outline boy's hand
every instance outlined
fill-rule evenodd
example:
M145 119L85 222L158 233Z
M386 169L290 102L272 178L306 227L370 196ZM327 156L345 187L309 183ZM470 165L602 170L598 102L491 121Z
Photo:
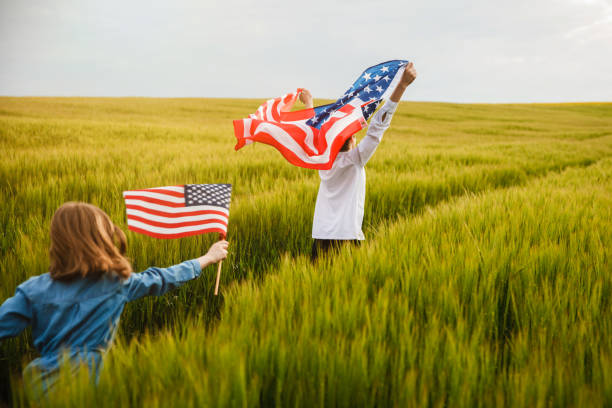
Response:
M225 240L220 240L212 245L206 254L198 259L202 269L209 265L216 263L226 258L228 251L227 251L229 243Z
M409 85L416 79L417 73L412 62L409 62L409 63L405 68L403 75L400 81L400 82L403 86L407 86Z
M410 62L405 68L401 79L399 83L396 87L392 94L391 93L390 100L393 102L399 102L405 90L415 79L417 75L416 71L412 62Z
M302 89L299 96L300 101L304 104L307 109L309 109L313 107L313 99L312 95L309 90L306 89Z

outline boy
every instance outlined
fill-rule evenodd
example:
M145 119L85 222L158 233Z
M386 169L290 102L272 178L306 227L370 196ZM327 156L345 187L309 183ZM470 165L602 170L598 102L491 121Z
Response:
M365 165L374 153L385 131L389 127L392 116L406 88L413 82L417 74L412 62L406 66L402 77L389 99L371 120L366 136L357 146L354 135L346 141L330 170L319 170L321 181L316 202L313 223L312 236L315 240L312 247L311 260L316 260L320 254L327 252L330 248L339 246L345 242L351 242L358 243L364 239L362 224L364 212L365 192ZM312 96L308 90L304 90L300 95L300 99L308 108L312 108Z

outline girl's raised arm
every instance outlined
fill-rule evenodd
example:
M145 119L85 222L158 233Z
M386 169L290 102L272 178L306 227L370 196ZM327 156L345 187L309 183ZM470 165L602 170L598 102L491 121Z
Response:
M228 245L227 241L222 240L212 245L207 254L199 258L188 261L166 268L162 268L152 267L140 273L134 273L126 280L125 285L126 294L128 301L135 300L145 296L158 296L166 293L199 276L203 268L226 258Z

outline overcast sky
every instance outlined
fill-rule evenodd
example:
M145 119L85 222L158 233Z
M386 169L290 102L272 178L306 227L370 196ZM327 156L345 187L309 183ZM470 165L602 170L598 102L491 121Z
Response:
M0 0L0 95L212 97L274 97L298 87L308 87L315 96L333 98L340 96L364 68L389 59L408 59L415 62L419 77L403 99L423 101L488 102L612 101L612 0L515 0L337 1L331 0L287 1L177 0L171 1L97 0Z

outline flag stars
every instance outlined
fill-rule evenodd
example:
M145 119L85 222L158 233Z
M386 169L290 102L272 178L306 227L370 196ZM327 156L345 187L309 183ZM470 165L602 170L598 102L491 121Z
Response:
M305 122L309 126L320 129L322 124L326 123L342 106L355 103L356 98L362 106L363 112L369 113L367 116L375 111L378 105L374 105L366 107L362 105L382 97L398 71L405 64L401 62L389 61L388 62L371 67L364 71L362 73L348 90L337 99L333 104L316 108L316 115Z
M231 185L227 184L204 184L200 185L185 185L185 193L186 205L192 206L201 205L206 205L229 208L231 189Z

